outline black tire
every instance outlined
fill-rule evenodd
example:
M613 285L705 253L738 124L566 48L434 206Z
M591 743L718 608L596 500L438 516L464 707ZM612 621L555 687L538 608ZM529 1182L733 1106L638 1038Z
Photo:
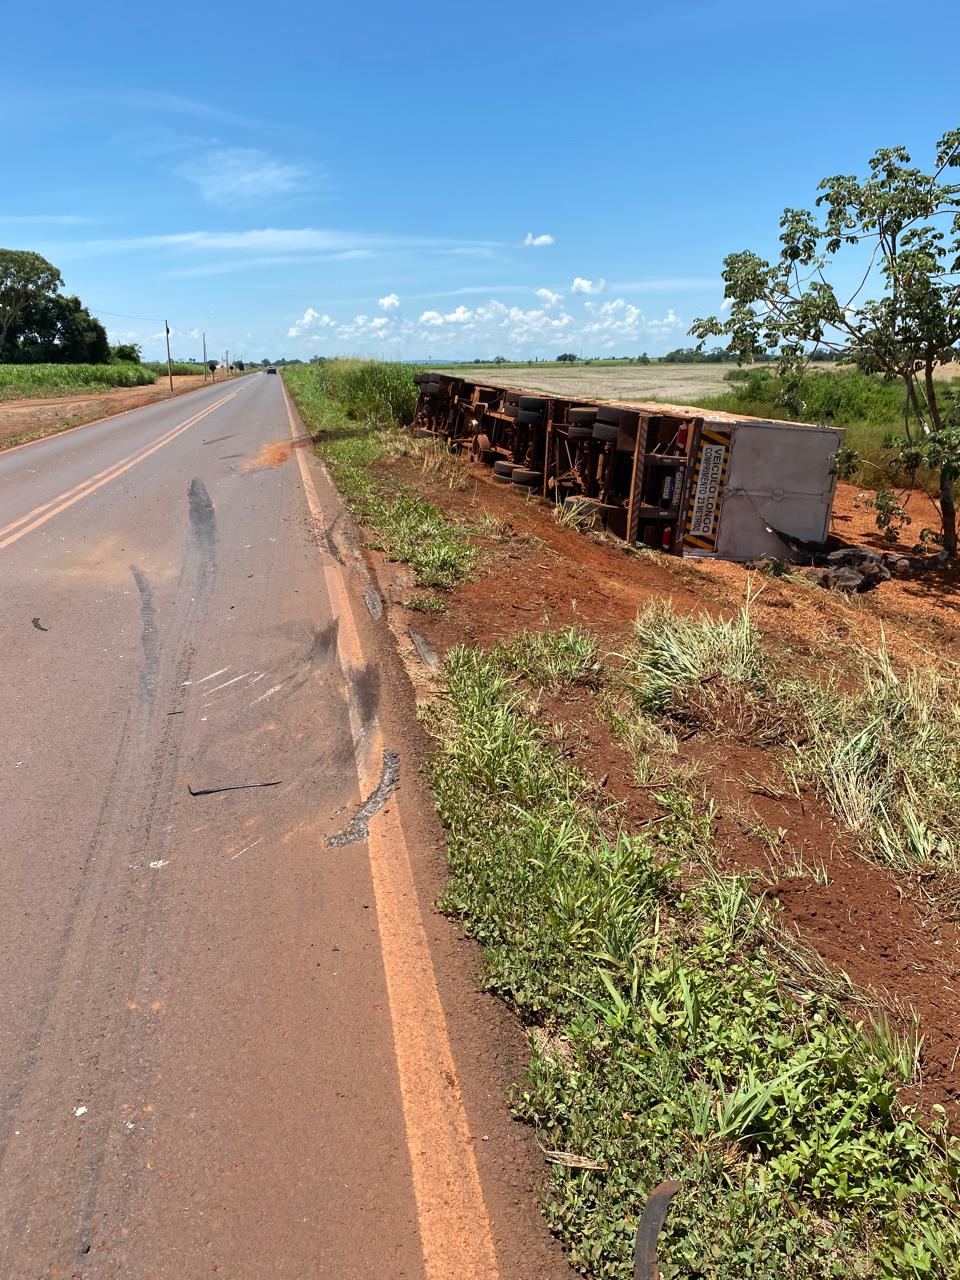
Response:
M511 476L500 474L494 471L492 477L494 482L503 485L508 485L512 483Z
M600 422L619 426L623 416L623 412L620 408L605 406L600 406L597 411L596 420Z
M594 424L592 435L595 439L606 442L611 441L616 441L619 434L619 425L599 421Z
M580 408L569 410L569 421L571 425L582 426L591 425L597 420L598 412L596 408Z
M593 426L573 426L568 429L567 434L568 439L575 441L588 440L593 438Z
M435 395L439 394L440 388L440 384L434 381L432 381L425 384L426 394Z
M512 473L512 483L519 486L538 487L542 486L543 472L525 468L517 466Z
M509 479L517 466L514 462L505 460L501 460L494 463L493 469L495 474L505 476Z
M521 396L517 399L520 410L544 410L547 403L545 399L538 397Z
M538 409L536 410L521 408L518 409L517 418L518 423L531 424L542 424L544 421L544 415L543 410Z

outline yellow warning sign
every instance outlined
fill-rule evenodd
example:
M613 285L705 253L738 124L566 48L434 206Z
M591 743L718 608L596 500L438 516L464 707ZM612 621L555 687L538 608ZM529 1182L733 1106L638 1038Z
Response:
M729 459L731 435L729 430L704 429L701 434L691 483L684 538L685 545L699 549L711 551L716 549L724 489Z

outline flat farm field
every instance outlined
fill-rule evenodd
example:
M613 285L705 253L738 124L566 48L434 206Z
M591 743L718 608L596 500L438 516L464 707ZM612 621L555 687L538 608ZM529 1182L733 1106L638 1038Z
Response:
M543 363L526 366L509 365L501 369L490 365L447 367L455 375L478 381L488 380L495 385L509 385L577 397L632 401L657 401L674 404L692 404L705 397L719 395L730 388L723 378L736 365L726 364L675 364L642 366L632 365L606 365L567 367Z

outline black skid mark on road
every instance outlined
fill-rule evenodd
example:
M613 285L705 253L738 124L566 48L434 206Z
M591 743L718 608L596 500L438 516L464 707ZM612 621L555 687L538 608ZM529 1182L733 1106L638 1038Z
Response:
M202 550L211 555L215 550L217 533L216 528L216 518L214 506L203 480L195 477L190 483L188 490L189 516L193 537Z
M336 654L339 636L339 616L334 616L322 629L314 632L314 637L309 656L310 666L317 666L324 663L329 663L330 659Z
M399 784L400 772L400 757L394 752L384 748L380 781L374 791L359 807L345 828L326 840L326 848L340 848L365 841L368 837L370 820L384 805Z
M208 440L202 441L203 446L209 445L233 438L236 433L230 433L232 434L225 435Z
M373 664L367 664L350 672L350 696L358 715L362 728L366 729L377 716L380 702L380 681L378 669Z
M202 479L196 477L190 481L188 489L188 505L192 543L198 555L199 565L196 589L197 598L205 601L211 592L216 574L217 523L214 504Z
M156 610L151 585L146 575L138 566L131 564L129 567L137 588L140 601L141 617L141 641L144 658L144 664L141 674L141 685L146 696L152 699L156 692L158 682L160 659L160 649Z

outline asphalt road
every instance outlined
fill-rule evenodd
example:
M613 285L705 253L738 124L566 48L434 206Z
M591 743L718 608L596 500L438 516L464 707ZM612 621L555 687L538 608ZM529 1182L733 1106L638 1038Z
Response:
M337 1277L493 1277L496 1266L396 807L387 805L365 832L348 824L381 777L382 743L363 628L321 536L325 507L277 378L256 375L0 454L0 723L0 884L0 1275L7 1277Z

